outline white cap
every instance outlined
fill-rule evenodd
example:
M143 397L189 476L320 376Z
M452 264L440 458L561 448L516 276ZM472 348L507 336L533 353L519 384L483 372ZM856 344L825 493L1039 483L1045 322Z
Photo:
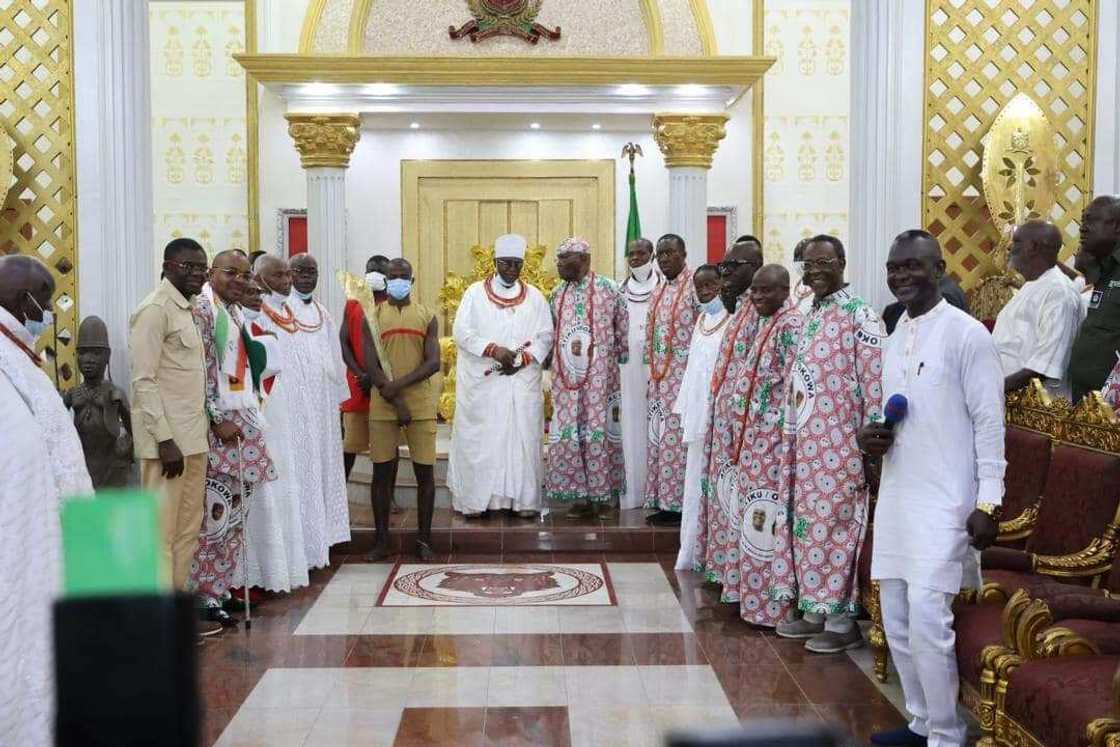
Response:
M505 258L524 259L527 246L527 241L523 236L515 234L506 234L498 237L495 241L495 258Z

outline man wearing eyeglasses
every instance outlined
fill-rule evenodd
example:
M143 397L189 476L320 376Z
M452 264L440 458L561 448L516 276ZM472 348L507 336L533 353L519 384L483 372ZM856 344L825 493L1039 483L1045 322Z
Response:
M815 653L838 653L864 644L852 615L857 601L856 562L868 520L868 494L862 455L855 439L860 427L880 419L883 327L876 313L864 300L849 292L844 278L845 258L844 246L835 236L819 235L805 246L803 283L814 291L814 300L803 331L793 367L790 410L785 419L786 446L793 458L793 469L789 541L793 552L793 565L774 569L772 600L793 603L803 617L780 623L775 630L780 637L806 640L806 650Z
M129 347L131 363L132 428L135 454L140 461L142 485L160 496L162 501L165 564L170 570L175 590L185 590L202 523L208 447L209 420L205 408L205 362L202 340L191 313L191 299L199 293L207 279L207 254L195 240L183 237L169 242L164 251L163 278L159 286L143 300L130 319ZM221 632L219 624L199 623L203 635Z

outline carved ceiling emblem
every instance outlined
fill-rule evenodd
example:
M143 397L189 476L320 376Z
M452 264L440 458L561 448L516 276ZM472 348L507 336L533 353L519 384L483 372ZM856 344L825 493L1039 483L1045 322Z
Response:
M536 22L543 0L467 0L468 9L473 18L457 29L453 27L448 28L450 36L454 41L468 36L473 43L495 36L505 35L517 37L536 45L543 36L553 41L560 39L561 28L550 29Z

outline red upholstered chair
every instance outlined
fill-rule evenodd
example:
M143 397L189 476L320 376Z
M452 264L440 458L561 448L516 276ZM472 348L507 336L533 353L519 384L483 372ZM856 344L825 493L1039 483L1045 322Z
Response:
M1009 423L1006 429L1005 444L1005 457L1007 461L1005 476L1005 494L1003 500L1003 519L1000 524L997 545L1019 549L1023 548L1037 521L1043 492L1050 462L1052 442L1049 435Z
M1120 737L1120 709L1115 680L1120 662L1120 656L1090 655L1051 658L1027 661L1009 673L1004 697L997 713L994 733L996 745L1045 745L1049 747L1101 747L1115 745Z
M1110 569L1118 538L1117 510L1120 505L1120 455L1060 442L1055 446L1051 457L1036 525L1023 550L993 548L983 553L982 564L986 599L1008 598L1017 589L1058 578L1087 585L1098 582Z

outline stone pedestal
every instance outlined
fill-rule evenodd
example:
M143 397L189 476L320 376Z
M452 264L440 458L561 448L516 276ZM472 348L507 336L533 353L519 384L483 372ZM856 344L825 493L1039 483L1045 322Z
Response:
M689 265L694 268L707 261L707 173L720 140L725 137L725 126L728 116L724 114L657 114L653 121L655 139L663 153L670 176L668 231L679 235L685 239Z
M319 264L319 284L317 294L336 320L341 320L345 297L344 291L336 277L338 271L346 269L346 199L345 176L351 154L360 136L360 118L355 114L288 114L289 131L301 156L301 162L305 170L307 185L308 248Z

